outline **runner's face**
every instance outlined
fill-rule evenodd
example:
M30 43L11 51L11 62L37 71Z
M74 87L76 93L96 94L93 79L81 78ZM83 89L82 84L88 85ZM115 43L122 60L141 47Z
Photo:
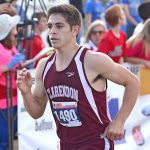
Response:
M75 36L74 32L72 31L70 26L66 21L64 17L59 14L53 14L49 17L48 24L49 36L52 47L56 48L57 49L65 47L70 43L71 43Z

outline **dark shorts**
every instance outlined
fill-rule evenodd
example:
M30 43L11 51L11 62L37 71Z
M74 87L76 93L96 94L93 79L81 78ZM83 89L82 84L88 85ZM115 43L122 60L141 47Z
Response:
M111 141L106 140L108 139L102 139L99 138L95 139L88 141L76 144L72 144L68 142L70 141L66 142L60 141L60 150L114 150L114 143Z

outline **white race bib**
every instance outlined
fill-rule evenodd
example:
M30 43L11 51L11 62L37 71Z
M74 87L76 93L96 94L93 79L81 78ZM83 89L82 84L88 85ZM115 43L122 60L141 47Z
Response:
M77 111L77 102L53 102L52 100L53 110L53 114L56 116L60 123L61 124L64 126L69 127L75 127L80 126L82 125L79 115Z

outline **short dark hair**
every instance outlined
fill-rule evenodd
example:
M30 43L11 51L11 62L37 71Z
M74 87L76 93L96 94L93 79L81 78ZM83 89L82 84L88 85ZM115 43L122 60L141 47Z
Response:
M68 24L69 24L71 28L76 25L79 25L77 26L81 27L81 15L77 8L70 4L59 4L61 5L57 5L52 7L48 10L48 17L49 17L53 14L59 14L63 16L66 20Z
M121 6L118 4L116 4L108 8L105 14L105 18L108 24L113 27L118 24L119 20L119 19L121 16Z
M141 17L143 21L148 20L146 19L150 18L150 2L143 2L138 8L138 13L140 17Z

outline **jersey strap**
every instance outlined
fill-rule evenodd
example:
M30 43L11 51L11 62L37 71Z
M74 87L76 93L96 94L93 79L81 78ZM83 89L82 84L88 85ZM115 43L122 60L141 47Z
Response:
M81 82L82 85L87 99L90 105L95 113L101 124L103 124L103 123L98 113L98 111L94 98L91 88L88 84L86 80L85 75L83 69L83 61L82 61L84 57L86 52L86 48L82 47L79 51L75 58L75 62L77 66L77 69L79 73L79 75Z

